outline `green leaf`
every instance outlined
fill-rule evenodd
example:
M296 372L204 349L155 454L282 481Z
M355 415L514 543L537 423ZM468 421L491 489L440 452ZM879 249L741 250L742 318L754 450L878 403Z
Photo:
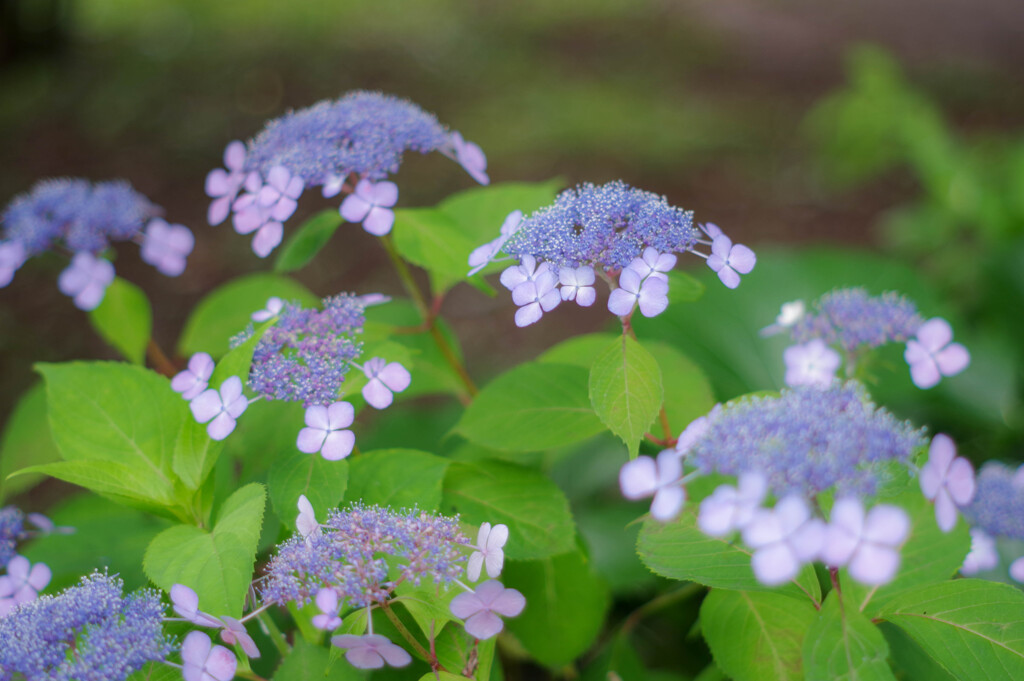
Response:
M302 639L296 639L291 651L283 660L272 677L273 681L353 681L366 678L366 673L357 669L344 660L332 661L330 650L324 647L311 644Z
M957 678L975 681L1019 680L1024 677L1024 593L1009 585L974 579L960 579L906 590L887 603L880 616L903 630L932 657Z
M642 561L655 573L673 579L698 582L707 586L723 589L754 591L774 591L803 600L821 602L820 588L812 566L806 566L794 581L779 587L766 587L755 579L750 563L750 552L737 543L730 542L728 538L709 537L696 526L696 504L688 504L679 518L666 524L650 518L644 522L638 540L637 549Z
M806 636L803 649L804 674L806 681L895 681L895 677L887 662L888 646L884 637L878 628L858 610L840 601L837 591L832 591L826 599L813 627L813 635Z
M406 260L427 270L431 275L433 294L440 295L464 278L468 268L468 255L477 245L465 233L458 223L436 208L395 209L395 222L391 236L396 249Z
M672 434L677 437L693 420L708 413L716 403L709 381L702 370L696 364L674 347L666 343L645 341L645 347L657 361L660 368L664 387L666 413Z
M282 457L288 458L297 452L296 445L297 433L303 423L304 409L301 403L260 400L251 404L239 420L236 430L225 441L225 455L242 462L241 479L245 481L256 479L265 480L270 467Z
M267 481L270 497L275 512L285 525L291 528L298 513L297 504L300 495L306 495L319 519L323 519L329 509L336 508L344 496L349 477L349 465L347 461L328 461L318 454L310 454L294 451L290 455L278 457L271 467Z
M466 410L455 431L475 443L501 450L526 452L564 446L585 440L604 430L604 425L594 413L587 395L588 372L580 367L566 365L525 363L501 375L485 386Z
M150 303L144 292L138 287L117 276L107 289L100 305L88 313L90 322L99 334L128 360L139 365L144 363L146 348L151 337L152 325L152 315Z
M661 372L655 359L635 340L623 334L612 342L596 359L590 371L589 380L589 395L594 411L610 430L624 441L632 459L638 455L640 442L657 417L662 405L663 396Z
M337 209L326 209L308 219L291 235L277 255L273 270L277 273L286 273L302 269L314 258L327 243L343 221Z
M51 431L62 457L68 462L109 462L122 481L133 480L137 493L161 505L167 505L173 496L175 476L172 469L174 450L178 433L184 420L191 418L187 405L170 387L167 379L141 367L111 362L75 362L63 364L37 364L36 368L46 380L48 408ZM60 467L83 480L91 476L75 467Z
M448 460L427 452L407 449L384 449L367 452L351 460L348 490L345 496L347 501L400 508L417 506L422 510L434 511L440 508L442 497L442 484L449 464Z
M559 668L570 663L589 649L602 629L610 600L607 586L596 574L587 558L578 550L573 552L535 561L509 561L501 577L506 586L517 589L526 597L527 606L521 615L507 620L506 625L533 657L548 667Z
M693 276L680 270L673 270L668 273L669 287L668 295L670 304L695 302L702 297L706 289L705 284Z
M251 320L252 313L265 308L268 299L275 296L287 301L294 300L306 306L318 305L320 301L302 285L287 277L275 274L255 274L236 279L223 285L204 297L194 309L179 340L177 349L183 356L205 351L216 359L228 352L230 338L244 330Z
M139 670L127 677L127 681L178 681L182 676L182 672L174 667L165 664L161 662L148 662Z
M888 622L879 622L878 627L885 637L890 651L891 661L898 678L914 681L957 681L954 677L935 660L928 655L908 634L898 627Z
M173 471L189 490L197 490L205 481L213 468L224 447L223 441L212 440L207 433L207 425L197 423L193 418L186 418L183 422L176 441L172 463Z
M143 566L150 579L162 589L168 592L175 583L188 585L198 594L200 610L218 615L241 616L244 600L252 579L257 545L260 535L266 495L262 485L255 483L240 488L224 502L212 531L207 531L191 525L177 525L162 532L150 543L145 555Z
M40 381L21 396L9 417L0 440L0 500L25 490L37 484L42 478L37 475L25 475L7 479L13 472L32 464L37 465L57 461L60 456L51 434L47 414L45 386Z
M174 505L173 489L161 484L148 473L116 462L85 459L87 460L61 461L29 467L18 471L13 475L20 475L26 473L41 473L83 487L122 504L156 513L168 514L168 509Z
M505 547L505 555L510 559L537 559L568 552L574 549L575 528L566 498L550 480L538 472L513 464L492 460L473 463L452 463L443 482L442 513L458 512L464 521L477 525L487 521L493 524L505 523L509 528L509 539Z
M476 643L476 657L475 664L467 658L467 652L474 647L474 639L465 632L461 622L450 622L436 634L435 647L438 661L448 669L465 671L478 681L486 681L492 678L501 678L491 674L497 636ZM463 679L457 674L450 674L446 679L453 681ZM429 673L428 677L433 678L433 673Z
M700 612L702 631L719 667L735 681L778 681L802 679L802 649L804 641L816 618L817 612L809 601L797 602L787 596L774 593L733 591L713 589L703 601Z

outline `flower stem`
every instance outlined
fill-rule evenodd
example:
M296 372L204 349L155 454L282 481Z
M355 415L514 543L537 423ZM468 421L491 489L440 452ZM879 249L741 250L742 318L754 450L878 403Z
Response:
M395 627L406 640L416 651L420 655L436 670L443 671L447 671L438 661L436 656L426 650L418 641L392 609L388 603L383 603L380 608Z
M146 353L156 370L164 376L171 377L178 373L178 370L159 346L151 337L147 342Z

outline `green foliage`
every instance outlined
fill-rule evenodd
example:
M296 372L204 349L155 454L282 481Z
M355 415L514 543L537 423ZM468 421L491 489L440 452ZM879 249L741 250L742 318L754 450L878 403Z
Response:
M808 600L798 601L787 596L775 593L712 589L701 606L702 631L718 665L727 675L736 681L778 681L803 679L802 650L805 638L815 621L818 613Z
M514 464L492 460L471 463L452 463L445 477L441 507L445 514L459 513L463 520L475 525L487 522L494 524L505 523L509 528L509 539L505 549L506 557L513 560L538 559L572 551L574 547L575 528L567 501L561 491L544 475Z
M847 602L842 602L837 592L833 591L829 595L804 641L803 650L803 668L805 681L833 681L837 680L862 681L895 681L895 677L887 662L888 646L884 637L877 627L862 613Z
M220 508L216 522L211 531L187 524L173 526L156 536L146 550L143 566L150 579L167 592L176 582L189 586L198 594L200 609L219 615L241 617L244 600L253 576L253 568L262 522L266 494L262 484L249 484L233 493Z
M138 287L117 276L107 289L100 305L88 313L91 324L100 335L127 359L136 364L143 364L152 328L152 313L150 304L144 292Z
M662 377L657 361L635 340L624 334L614 340L596 359L590 370L589 383L590 400L596 414L609 429L623 440L628 447L631 459L638 455L640 442L656 418L663 402Z
M435 511L440 507L442 498L442 484L449 464L448 460L426 452L408 449L391 449L368 452L351 460L348 489L345 495L346 501L400 508L416 507L428 511Z
M206 425L200 424L192 418L186 418L182 423L175 444L172 462L172 470L189 490L197 490L206 481L224 447L223 441L212 440L208 435Z
M344 660L332 661L330 650L322 646L314 645L298 638L294 644L290 653L284 658L274 674L273 681L311 681L315 679L326 681L353 681L366 678L366 672L357 669Z
M275 513L289 529L293 527L295 518L298 514L297 503L300 495L306 495L321 522L325 518L328 509L336 508L345 494L349 479L349 465L347 461L328 461L317 453L310 454L294 451L289 455L279 456L270 468L267 480L268 491Z
M4 498L18 493L35 485L42 477L37 475L21 475L8 479L13 472L33 464L38 465L56 461L61 457L51 435L47 414L45 385L41 382L36 384L20 397L5 426L0 444L0 503Z
M282 246L276 258L274 265L274 272L282 274L302 269L320 252L343 222L338 210L333 208L321 211L304 222L289 238Z

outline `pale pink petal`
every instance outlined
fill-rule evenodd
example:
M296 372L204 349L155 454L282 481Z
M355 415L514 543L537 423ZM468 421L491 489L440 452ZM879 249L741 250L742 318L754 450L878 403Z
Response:
M393 396L392 391L385 386L382 381L377 378L372 378L362 389L362 394L367 403L378 409L384 409L391 405L393 400Z
M483 566L485 561L483 553L476 551L470 555L467 564L467 578L471 581L477 581L480 577Z
M340 401L328 406L326 410L327 418L324 427L334 429L346 428L352 424L354 420L354 409L351 403Z
M246 150L245 145L242 141L235 140L228 144L223 155L223 161L226 167L231 170L236 172L241 171L244 165L246 156Z
M312 428L307 427L300 430L297 440L297 448L304 453L311 454L319 452L323 446L327 433L324 429Z
M719 279L727 288L732 289L737 288L741 280L740 276L728 266L723 266L718 272ZM710 257L709 259L709 265L710 263Z
M376 236L384 236L390 232L394 223L395 217L394 212L388 208L374 206L369 212L363 222L363 226L366 231Z
M328 430L330 427L330 421L327 407L320 405L313 405L306 408L304 416L305 424L311 428L322 430Z
M946 490L943 487L939 492L934 501L936 518L939 528L944 532L950 532L955 526L957 521L958 515L957 507Z
M475 592L464 592L454 597L449 606L450 612L456 617L460 619L465 619L482 610L485 606Z
M488 639L496 635L502 631L504 626L502 619L493 612L487 610L473 615L466 620L464 625L466 632L478 639L483 640Z
M900 556L898 551L890 547L865 544L859 549L847 568L853 578L859 582L869 585L881 585L890 582L895 576L900 563Z
M216 644L211 651L206 661L205 669L208 674L218 681L230 681L234 678L237 667L237 658L233 652L222 646Z
M951 342L953 335L952 330L949 324L946 320L937 317L929 320L922 324L917 333L917 340L931 353L936 352Z
M975 490L975 480L973 467L970 462L961 457L957 457L950 465L946 478L946 487L953 501L959 506L963 507L970 503L974 496Z
M283 236L283 226L280 222L274 221L270 221L261 226L254 237L252 243L252 248L255 254L262 258L266 257L281 243Z
M26 581L28 585L38 592L45 588L50 582L52 575L50 568L44 563L36 563L32 568L28 576Z
M651 515L657 520L664 522L671 520L677 516L681 510L685 501L685 491L683 487L678 485L671 485L660 488L655 495L651 507Z
M229 174L222 168L217 168L210 171L206 177L205 184L205 193L210 197L222 197L232 191L232 185Z
M967 350L963 345L956 343L952 343L940 351L935 356L935 361L940 372L945 376L952 376L961 372L970 364L970 356Z
M327 435L321 450L321 455L324 459L332 461L343 459L351 453L354 447L355 441L355 434L348 430L334 431Z
M348 196L342 203L339 210L342 217L349 222L354 223L361 223L369 213L373 206L359 195L355 193Z
M489 549L501 549L506 543L509 536L509 529L507 525L503 524L498 524L493 526L487 536L485 548Z
M799 571L800 565L791 550L784 543L775 543L760 549L756 550L751 559L751 566L757 579L763 584L773 586L782 584L794 578Z
M886 504L882 504L871 509L867 515L863 532L863 540L876 544L882 544L894 547L901 545L909 535L910 529L910 521L905 510L899 507Z
M270 210L269 214L271 218L280 222L284 222L293 215L297 207L297 201L291 198L285 197L280 197Z
M1024 583L1024 557L1020 557L1012 562L1009 568L1009 574L1014 580L1020 583Z
M378 374L378 378L389 388L393 391L398 392L404 391L411 384L411 375L405 367L395 361L386 365L382 371Z
M185 638L181 648L181 655L186 664L190 664L195 665L201 668L208 657L212 647L211 639L206 634L196 631L192 631Z
M910 366L911 374L913 382L918 388L925 389L931 388L938 384L941 379L941 374L937 366L932 358L929 357Z
M728 259L729 265L736 271L742 274L747 274L752 271L756 263L756 256L754 252L743 244L737 244L732 247Z
M368 191L368 194L364 194L375 206L384 207L394 206L397 202L399 192L396 184L389 181L382 181L371 185Z
M377 647L377 652L381 655L388 665L395 667L403 667L411 663L412 659L409 653L397 645L389 641Z
M219 441L225 439L236 428L236 421L226 412L218 415L208 424L207 431L211 439Z
M520 328L528 326L540 320L543 314L540 303L532 303L518 309L515 315L515 324Z
M221 413L223 404L219 392L213 389L208 389L192 400L189 405L195 419L200 423L205 423Z

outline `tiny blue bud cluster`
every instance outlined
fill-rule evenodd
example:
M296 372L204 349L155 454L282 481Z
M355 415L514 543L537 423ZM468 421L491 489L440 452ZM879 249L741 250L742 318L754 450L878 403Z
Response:
M843 384L836 382L826 389L804 386L783 390L780 396L746 398L714 409L707 417L706 431L694 442L686 460L700 471L737 475L750 471L759 472L767 479L769 490L779 497L792 493L808 498L832 488L839 494L872 495L883 478L886 461L908 463L914 450L926 442L923 431L897 419L883 409L874 407L861 385L853 381Z
M294 303L287 303L281 311L277 322L265 332L255 347L248 386L268 400L301 401L306 406L331 404L338 398L344 378L353 363L360 356L362 345L354 336L362 332L364 303L357 297L346 293L324 299L322 310L301 307ZM232 339L233 346L245 341L253 333L251 329Z
M0 567L6 565L16 553L17 544L24 535L24 513L14 505L0 509Z
M913 337L924 322L913 302L896 292L887 292L872 298L864 288L837 289L824 295L812 305L814 311L806 314L793 325L791 333L794 342L803 343L818 338L829 344L837 344L849 353L861 348L875 348L891 342L905 342Z
M0 622L0 681L10 681L16 674L28 681L122 681L151 661L163 661L174 647L163 631L164 607L157 592L143 589L125 597L121 578L95 572L59 595L42 597L20 607Z
M397 585L402 581L417 585L429 578L438 586L450 584L466 571L467 554L460 548L471 543L460 529L458 518L432 514L416 509L393 510L389 508L355 504L344 510L332 510L320 533L306 537L296 536L279 545L277 554L270 562L261 592L265 602L283 604L291 601L301 606L311 601L321 588L331 588L337 593L339 604L344 600L350 608L360 608L389 601ZM389 580L389 565L394 565L399 573L397 578Z
M993 538L1006 538L1024 541L1024 475L1019 468L1012 468L998 462L987 462L981 469L976 480L977 486L973 501L963 512L972 527L979 528Z

